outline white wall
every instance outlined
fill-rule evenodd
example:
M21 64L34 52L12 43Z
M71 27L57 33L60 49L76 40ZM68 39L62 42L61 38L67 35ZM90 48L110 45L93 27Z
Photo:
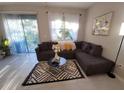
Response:
M70 8L66 8L50 7L45 7L37 6L29 5L31 6L21 5L10 5L6 6L2 6L2 11L7 12L5 11L10 12L15 11L16 14L18 10L19 13L19 11L23 13L25 12L29 13L27 12L36 12L37 14L38 19L39 33L41 34L39 34L41 42L44 41L49 41L51 40L50 37L48 22L48 16L46 12L46 11L59 12L75 13L81 14L80 13L83 15L80 17L80 25L78 37L79 42L81 40L83 40L84 36L85 20L85 10L81 9Z
M85 34L85 41L88 41L93 43L98 44L103 46L103 56L114 61L116 57L117 53L120 43L122 36L120 36L118 35L120 30L121 23L124 22L124 3L97 3L91 7L88 11L87 22ZM112 23L111 26L109 36L96 36L92 35L93 21L95 17L102 15L106 13L110 12L112 11L113 13ZM124 67L124 44L123 47L122 47L120 55L117 63L123 65L121 68L121 71L119 67L119 70L117 70L118 75L122 75L120 76L124 77L124 71L122 71L122 68L123 66Z
M3 37L4 31L2 23L2 20L1 22L2 18L0 14L0 43L1 45L1 41L4 36Z

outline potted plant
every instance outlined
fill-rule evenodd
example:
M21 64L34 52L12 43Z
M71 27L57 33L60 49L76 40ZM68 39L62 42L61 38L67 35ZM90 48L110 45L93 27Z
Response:
M2 55L7 56L11 55L10 54L9 44L9 40L7 39L2 39L1 44L2 51Z

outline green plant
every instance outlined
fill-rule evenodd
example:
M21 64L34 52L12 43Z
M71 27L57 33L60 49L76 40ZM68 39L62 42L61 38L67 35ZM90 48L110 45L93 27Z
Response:
M57 39L62 40L73 40L72 35L71 37L70 30L66 28L65 27L64 21L61 27L59 33L62 35L57 37L59 38Z
M9 40L7 39L2 39L1 44L2 50L4 51L9 48Z
M1 44L1 48L3 49L1 49L4 56L9 56L10 54L9 41L8 39L2 39Z

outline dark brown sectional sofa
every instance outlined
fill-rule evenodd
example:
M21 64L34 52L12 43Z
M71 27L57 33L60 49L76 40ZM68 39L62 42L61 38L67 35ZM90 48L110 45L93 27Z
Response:
M83 70L86 74L86 75L90 75L97 74L106 73L110 72L110 71L114 65L114 62L103 57L102 56L102 50L103 50L102 46L90 43L89 42L79 41L80 42L75 42L76 48L75 50L64 50L59 53L58 54L58 55L67 59L76 59ZM54 55L55 55L53 50L52 49L52 45L56 43L57 42L43 42L41 45L40 43L36 49L36 53L38 61L46 61L54 57Z

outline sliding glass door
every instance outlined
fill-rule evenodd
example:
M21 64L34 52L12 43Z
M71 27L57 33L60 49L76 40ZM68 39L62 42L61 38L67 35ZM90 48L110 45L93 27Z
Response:
M39 44L39 39L38 28L37 23L36 16L23 16L25 15L21 16L22 20L22 24L24 31L24 35L26 42L28 52L35 52L35 47L36 49L38 42Z
M35 52L35 47L36 49L38 42L39 44L39 36L38 31L37 20L36 15L15 15L10 14L6 15L3 15L5 29L6 31L6 37L9 39L10 43L10 48L12 53L24 53Z

